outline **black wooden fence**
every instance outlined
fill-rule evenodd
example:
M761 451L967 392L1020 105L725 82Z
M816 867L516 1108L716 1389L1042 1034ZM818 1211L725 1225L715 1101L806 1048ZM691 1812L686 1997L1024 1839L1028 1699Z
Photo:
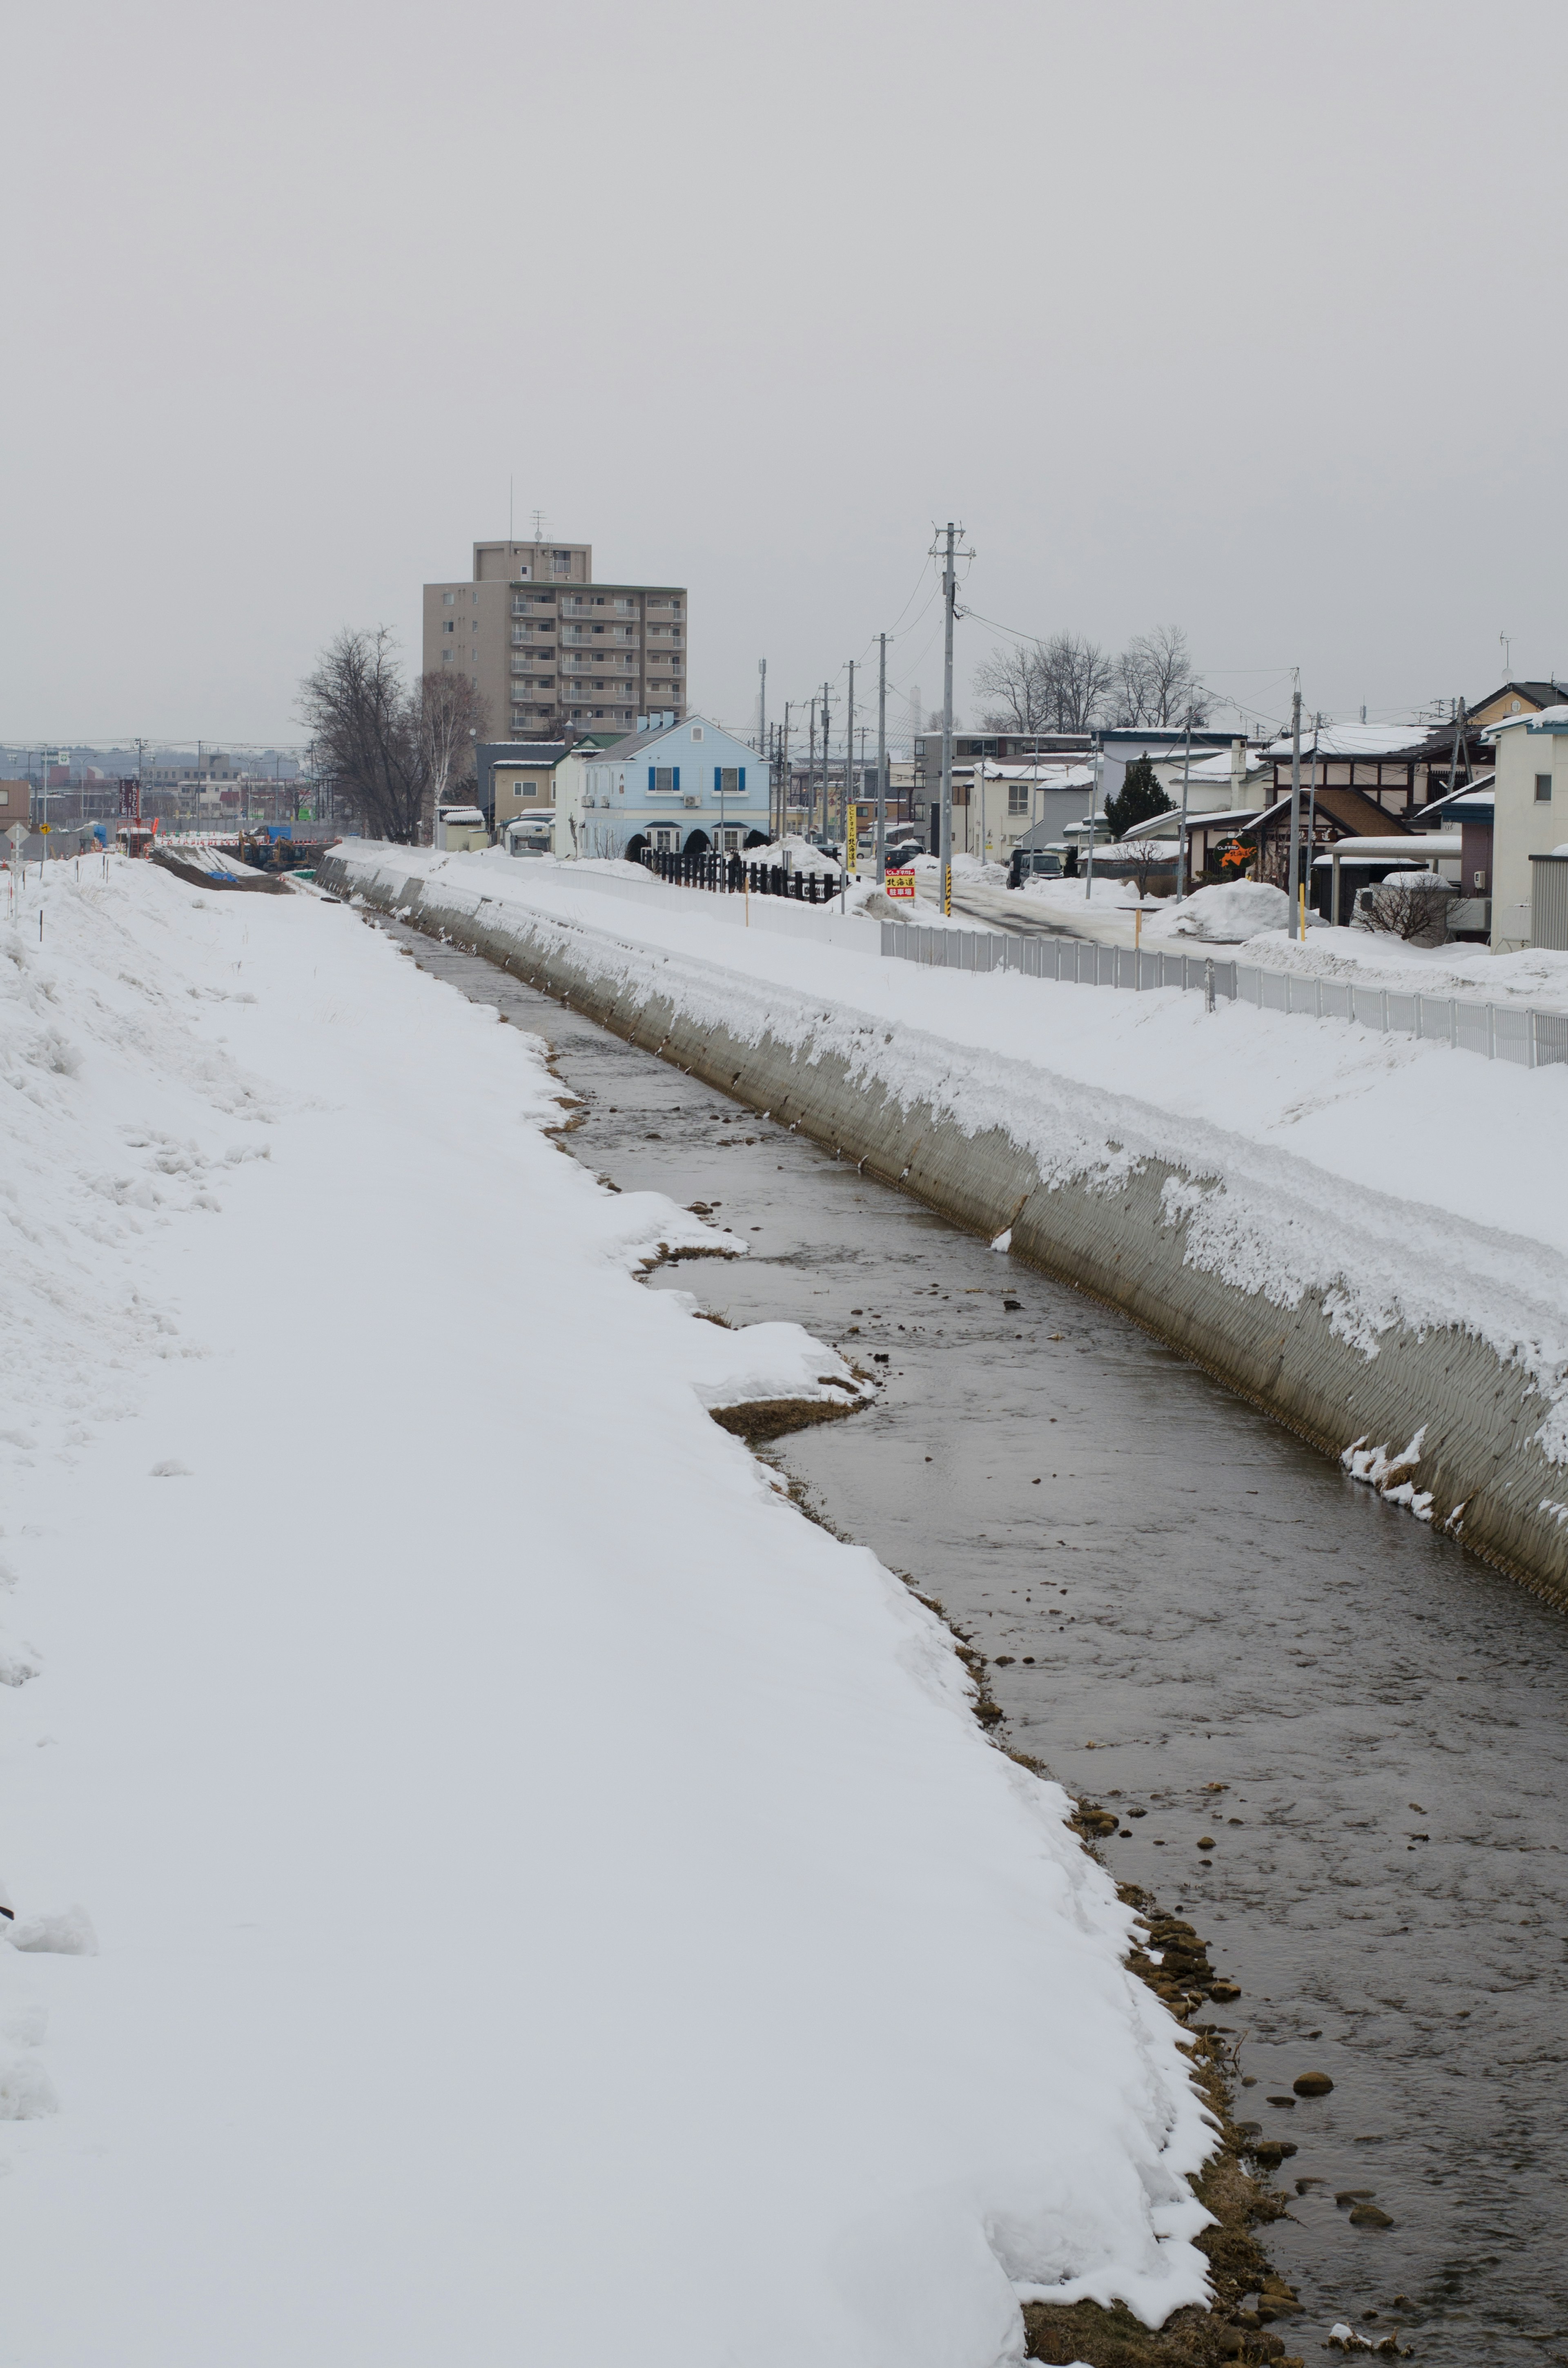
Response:
M670 883L721 893L781 896L812 905L825 904L839 896L842 882L837 876L814 871L795 871L781 865L752 861L738 854L725 856L715 852L687 854L676 851L649 848L642 852L641 861L655 876Z

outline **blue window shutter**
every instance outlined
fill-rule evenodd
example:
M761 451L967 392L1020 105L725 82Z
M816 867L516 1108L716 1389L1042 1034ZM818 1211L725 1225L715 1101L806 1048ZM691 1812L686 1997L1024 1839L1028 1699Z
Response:
M647 786L650 796L654 792L655 785L655 768L652 764L648 768L648 778Z
M745 768L744 766L738 768L738 794L745 794L746 778Z
M713 769L713 788L715 799L718 799L722 792L722 768L716 765Z
M680 793L680 769L677 766L673 768L673 787L676 793Z

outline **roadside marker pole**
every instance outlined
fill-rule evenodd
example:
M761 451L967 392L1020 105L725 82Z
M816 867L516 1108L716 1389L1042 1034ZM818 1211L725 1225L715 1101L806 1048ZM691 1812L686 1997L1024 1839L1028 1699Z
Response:
M956 594L955 554L956 526L950 520L946 527L943 579L944 609L944 700L943 704L939 857L939 899L944 916L950 916L952 906L952 762L953 716L952 684L954 617Z

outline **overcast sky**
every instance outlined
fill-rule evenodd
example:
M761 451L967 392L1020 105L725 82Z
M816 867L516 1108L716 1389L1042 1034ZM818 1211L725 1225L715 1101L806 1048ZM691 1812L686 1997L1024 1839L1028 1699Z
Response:
M762 655L774 713L897 626L892 678L940 699L940 637L927 552L935 522L959 518L973 549L959 635L960 700L997 632L1078 629L1113 646L1158 620L1184 623L1208 681L1270 715L1284 713L1294 664L1309 710L1382 718L1501 680L1506 631L1515 676L1568 668L1562 494L1565 311L1558 277L1568 143L1538 94L1562 28L1545 2L1163 0L897 0L758 7L606 0L590 11L508 0L275 0L267 8L53 4L10 18L0 736L297 739L296 680L335 628L388 622L416 666L421 582L469 572L472 542L541 508L553 534L593 542L599 576L690 586L692 704L749 725Z

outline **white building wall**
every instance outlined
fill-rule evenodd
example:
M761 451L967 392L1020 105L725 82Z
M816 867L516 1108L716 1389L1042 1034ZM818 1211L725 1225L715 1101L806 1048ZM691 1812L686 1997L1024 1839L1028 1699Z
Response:
M1530 943L1531 853L1547 853L1568 841L1568 721L1543 726L1534 718L1499 728L1495 746L1492 947L1494 951L1518 951ZM1537 776L1550 778L1551 797L1543 801L1537 797Z

